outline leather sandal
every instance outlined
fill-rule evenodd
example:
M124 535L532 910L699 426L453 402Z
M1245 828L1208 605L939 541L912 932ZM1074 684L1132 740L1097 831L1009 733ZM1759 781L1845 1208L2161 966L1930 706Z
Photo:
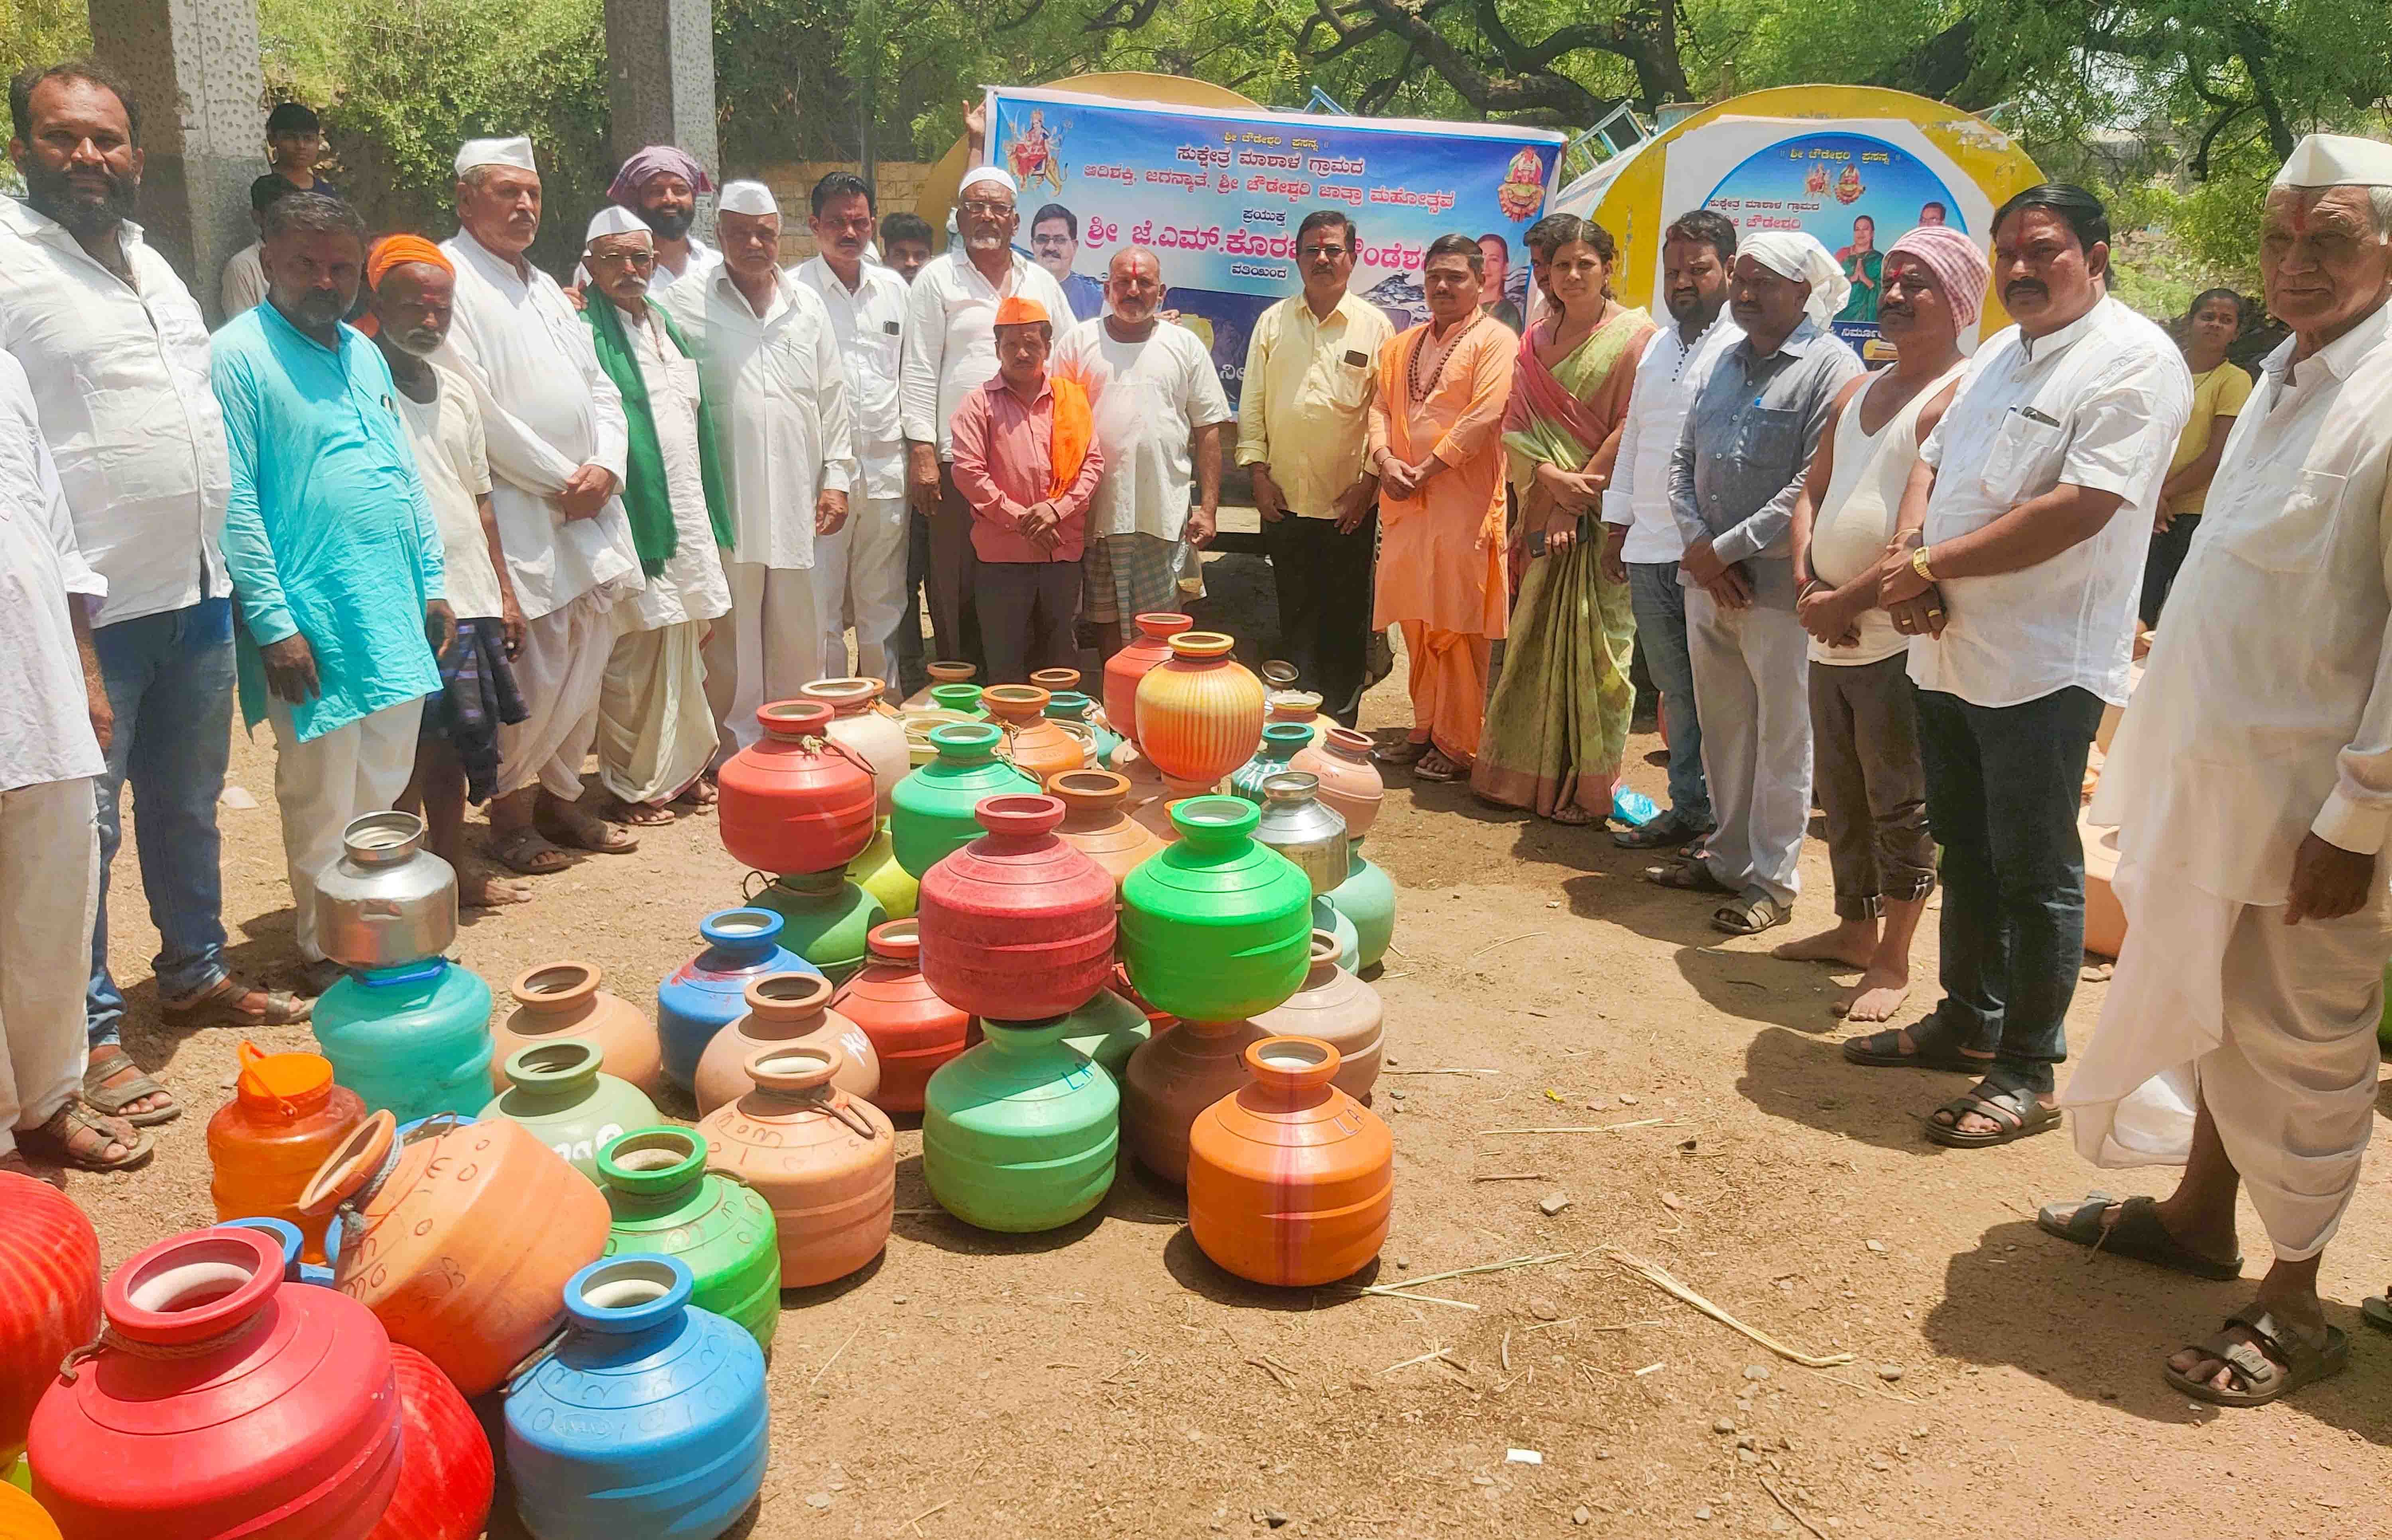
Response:
M124 1110L132 1104L153 1095L173 1095L172 1092L142 1070L119 1043L110 1043L90 1051L82 1082L82 1099L102 1116L119 1118L136 1128L156 1127L180 1119L184 1110L178 1104L136 1113ZM129 1068L135 1072L132 1079L107 1083Z
M2077 1203L2046 1205L2037 1211L2037 1225L2047 1233L2093 1250L2116 1254L2198 1278L2223 1281L2240 1277L2243 1261L2239 1255L2228 1262L2209 1258L2180 1245L2161 1221L2155 1200L2146 1195L2120 1201L2097 1190ZM2115 1218L2103 1223L2112 1207L2118 1210Z
M223 1026L252 1027L288 1025L308 1022L312 1016L312 1001L289 991L250 988L228 974L197 994L177 1000L161 1000L161 1012L167 1024L187 1031ZM242 1002L254 994L263 997L263 1007L254 1011L244 1008Z
M2235 1407L2265 1405L2308 1384L2339 1374L2348 1365L2348 1338L2341 1328L2328 1326L2320 1345L2255 1303L2229 1316L2224 1329L2193 1348L2230 1371L2236 1385L2222 1391L2210 1383L2216 1371L2214 1365L2205 1373L2188 1373L2163 1363L2165 1381L2180 1392L2212 1404ZM2236 1336L2237 1327L2256 1341Z
M70 1099L38 1127L19 1131L19 1146L55 1164L97 1173L124 1171L146 1163L154 1152L154 1135L131 1128L127 1120L104 1115L78 1099ZM128 1153L113 1159L94 1151L102 1150L110 1143L124 1145Z
M1979 1148L2008 1144L2058 1127L2062 1119L2059 1107L2043 1106L2034 1089L2000 1081L1988 1074L1973 1090L1939 1106L1922 1121L1927 1139L1950 1148ZM1990 1132L1962 1130L1958 1125L1960 1116L1975 1112L1998 1125ZM1948 1114L1952 1121L1939 1121L1938 1114Z

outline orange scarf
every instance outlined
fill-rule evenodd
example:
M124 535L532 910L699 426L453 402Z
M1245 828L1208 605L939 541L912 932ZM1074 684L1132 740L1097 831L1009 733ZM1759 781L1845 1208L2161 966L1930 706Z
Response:
M1060 374L1051 374L1048 382L1053 396L1048 499L1059 498L1075 483L1086 458L1093 434L1093 417L1086 392L1078 382Z

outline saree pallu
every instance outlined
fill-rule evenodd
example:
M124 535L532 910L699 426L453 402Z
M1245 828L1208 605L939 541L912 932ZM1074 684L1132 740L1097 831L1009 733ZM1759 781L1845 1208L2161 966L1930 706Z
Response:
M1602 576L1599 547L1581 539L1562 552L1531 559L1520 584L1502 674L1487 711L1483 741L1471 777L1473 790L1486 799L1551 816L1566 806L1598 822L1609 816L1635 698L1629 676L1635 626L1628 587ZM1554 369L1535 356L1536 328L1522 343L1504 440L1527 517L1541 523L1552 504L1533 475L1540 462L1576 472L1588 466L1625 416L1637 362L1655 328L1644 312L1629 309L1602 326Z

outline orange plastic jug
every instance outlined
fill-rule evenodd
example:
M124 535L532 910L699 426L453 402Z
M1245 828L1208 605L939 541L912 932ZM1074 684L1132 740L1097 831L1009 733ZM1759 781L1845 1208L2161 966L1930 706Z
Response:
M1252 1082L1203 1110L1190 1128L1186 1182L1190 1231L1201 1250L1225 1270L1254 1282L1292 1288L1321 1285L1354 1274L1379 1253L1388 1233L1392 1210L1392 1137L1384 1122L1334 1086L1340 1057L1331 1045L1308 1037L1277 1036L1248 1043L1243 1054Z
M217 1110L209 1122L205 1138L213 1171L211 1191L218 1220L266 1216L284 1220L301 1229L304 1261L325 1262L324 1239L330 1215L310 1218L300 1211L297 1200L316 1171L368 1113L358 1094L335 1083L331 1061L314 1053L266 1054L245 1040L237 1046L240 1063L234 1100Z

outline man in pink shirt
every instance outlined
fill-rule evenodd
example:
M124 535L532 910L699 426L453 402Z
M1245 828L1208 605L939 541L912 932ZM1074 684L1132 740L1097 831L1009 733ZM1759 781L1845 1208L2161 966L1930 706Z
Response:
M1046 371L1053 330L1046 309L1036 300L1010 297L1001 301L994 327L999 374L965 395L951 421L954 483L972 512L971 538L979 564L975 600L990 683L1024 683L1033 669L1074 666L1085 521L1102 467L1087 396L1078 382Z

